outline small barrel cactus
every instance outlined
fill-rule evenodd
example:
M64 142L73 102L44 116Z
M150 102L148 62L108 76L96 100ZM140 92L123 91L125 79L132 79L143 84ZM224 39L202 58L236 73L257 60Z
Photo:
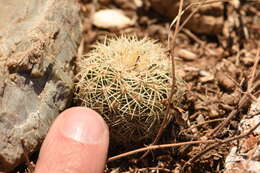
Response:
M76 85L76 98L83 105L92 108L101 114L109 125L110 129L111 137L118 142L123 143L132 143L140 142L144 140L150 139L156 135L163 119L166 107L165 101L169 96L171 88L171 61L162 45L154 41L147 38L139 39L134 36L122 36L117 38L106 39L103 43L96 44L91 51L80 59L78 65L81 68L79 74L77 75L78 81ZM185 92L185 86L183 81L177 76L177 89L171 103L179 106Z

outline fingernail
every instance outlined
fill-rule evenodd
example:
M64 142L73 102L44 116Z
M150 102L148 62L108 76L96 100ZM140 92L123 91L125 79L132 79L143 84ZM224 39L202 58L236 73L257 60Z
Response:
M64 112L65 116L63 123L60 127L61 127L61 131L63 135L76 141L90 144L94 144L99 143L104 140L105 134L107 132L107 128L105 123L101 116L94 111L90 109L78 107L75 111L75 108Z

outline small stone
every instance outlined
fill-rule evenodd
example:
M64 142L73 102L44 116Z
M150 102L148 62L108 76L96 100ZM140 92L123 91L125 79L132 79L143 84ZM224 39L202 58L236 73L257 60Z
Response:
M221 101L226 104L233 106L236 106L234 105L238 104L239 98L238 94L236 94L235 92L231 94L224 93L222 97L221 96Z
M230 78L226 76L224 72L218 71L216 74L216 78L220 86L227 90L228 91L234 91L236 85L235 84Z
M214 118L219 117L220 113L219 112L219 107L215 104L211 104L209 107L210 112L209 116L212 118Z
M209 72L205 71L206 70L201 70L199 73L201 77L200 76L200 81L203 83L210 82L214 80L214 75Z
M252 57L243 57L241 60L244 65L248 66L252 66L254 63L254 58Z
M141 0L134 0L135 5L139 8L143 6L143 1Z
M120 29L134 24L134 21L132 20L123 13L123 11L116 9L104 9L106 10L101 10L95 13L94 14L92 18L92 23L97 27L106 29L115 28Z
M202 6L197 13L196 13L190 18L185 27L192 31L193 32L201 34L214 35L222 33L223 28L224 24L224 20L222 16L224 10L224 6L221 2L217 2L215 3L211 3L203 5ZM149 0L150 3L152 8L156 11L162 15L174 20L178 13L178 12L180 1L176 0ZM185 20L189 14L191 14L194 9L195 8L190 8L185 11L185 14L187 15L183 15L182 19ZM187 0L183 3L185 4L189 4L194 3L194 0Z
M183 48L179 49L178 49L176 53L177 55L178 56L183 59L188 61L192 61L198 58L198 56L194 53L186 49L181 49Z
M196 119L197 123L199 124L203 124L205 121L204 116L201 114L200 113Z

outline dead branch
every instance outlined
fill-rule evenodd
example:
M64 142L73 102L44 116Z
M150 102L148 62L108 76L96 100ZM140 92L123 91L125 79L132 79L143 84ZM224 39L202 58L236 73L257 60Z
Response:
M209 146L209 147L200 152L193 157L185 163L182 169L182 173L188 165L190 165L200 157L205 154L209 151L223 144L228 143L232 141L241 139L247 137L252 133L253 133L254 130L260 126L260 122L257 124L247 132L238 136L228 138L224 140L218 140L218 142Z
M240 101L239 100L238 108L233 110L224 121L215 128L208 136L209 137L211 137L211 139L218 136L222 130L230 121L249 101L250 103L250 97L248 97L248 94L244 94ZM256 57L254 65L251 71L250 79L248 83L248 87L246 92L250 94L253 90L253 80L254 82L257 66L258 65L260 58L259 53L260 49L258 49L257 57Z
M137 168L133 171L135 172L138 173L136 172L149 171L154 171L154 170L158 171L169 172L173 172L171 170L164 168L154 167L148 168L150 167L146 168ZM126 172L122 172L125 173L132 173L132 171L128 171Z
M228 138L224 140L207 140L201 141L203 140L197 141L193 141L183 142L171 144L166 144L149 146L142 148L134 150L124 153L108 158L107 162L109 162L125 157L142 152L146 151L150 151L165 148L169 148L181 146L185 145L204 144L212 144L213 142L213 145L199 153L197 157L197 155L193 157L190 161L187 162L187 164L193 162L191 161L195 161L197 158L206 153L210 150L222 144L231 142L232 141L236 140L249 136L260 124L260 122L252 128L247 132L238 136Z
M172 82L171 91L168 100L167 108L166 109L166 113L163 120L160 128L154 140L151 145L153 145L157 143L161 136L163 132L163 131L167 126L171 118L170 119L170 114L171 102L172 98L175 93L176 82L175 69L174 51L176 40L177 34L179 33L179 29L181 16L183 5L183 0L181 0L180 3L179 11L178 13L176 26L175 31L173 36L173 40L172 51L173 55L170 54L172 65ZM168 39L168 48L170 51L170 41L169 43L170 38L170 34L169 32ZM142 159L147 156L147 155L149 152L148 150L147 152L143 154L143 156L139 159ZM169 31L170 33L171 27L171 26L170 26Z

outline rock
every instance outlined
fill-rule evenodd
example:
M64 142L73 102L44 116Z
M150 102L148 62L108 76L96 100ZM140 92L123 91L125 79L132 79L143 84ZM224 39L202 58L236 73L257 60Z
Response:
M248 131L249 130L259 123L260 121L260 97L258 98L257 99L257 100L252 103L250 108L248 117L251 117L249 118L243 118L240 123L239 130L242 132ZM260 127L258 127L258 129L257 127L253 133L254 135L259 137L260 139ZM260 155L259 156L260 158Z
M254 57L243 57L241 60L244 65L248 66L252 66L254 63Z
M38 149L52 122L60 111L64 110L70 101L73 87L73 60L76 55L81 35L79 24L79 8L75 1L67 0L30 0L26 1L14 0L0 0L0 18L5 20L0 20L0 141L0 171L9 172L19 164L24 161L24 151L20 141L23 140L26 148L30 154Z
M194 53L191 51L186 49L180 48L181 49L177 49L176 52L177 56L181 57L182 59L188 61L192 61L198 58L198 56Z
M223 29L224 23L223 13L224 9L222 2L216 2L214 3L209 3L201 6L201 7L195 15L193 15L186 25L186 27L190 29L193 32L200 34L208 34L210 35L221 34ZM171 19L172 20L177 16L179 7L180 1L176 0L166 0L162 1L158 0L149 0L151 4L152 8L154 8L158 13ZM196 9L197 5L196 4L200 1L188 0L184 2L184 8L193 3L193 7L188 9L184 14L182 18L183 21L187 18L192 11Z
M232 81L229 77L225 75L225 73L221 71L217 71L216 74L216 79L221 87L222 87L226 90L232 92L234 91L236 86L234 82L235 81Z
M139 8L141 8L143 5L143 1L141 0L134 0L135 5Z
M239 142L238 146L232 147L232 148L225 161L225 169L224 173L259 173L260 171L260 160L259 162L260 154L260 147L259 143L260 139L260 127L256 128L252 135L249 136L245 138L240 139ZM259 98L254 102L252 103L248 116L243 118L240 123L238 128L240 133L245 133L256 125L260 122L260 113L259 115L260 107L260 98Z
M124 15L123 11L115 9L104 9L106 10L101 10L93 14L92 21L93 25L97 26L97 27L106 29L115 28L120 29L135 24L133 23L135 22L125 15Z
M231 94L224 93L222 97L221 96L221 101L226 104L229 105L233 106L237 105L240 99L238 92L234 92Z
M197 124L201 124L205 123L205 119L203 115L201 114L200 113L196 119L197 123Z
M201 78L200 76L200 82L205 83L214 81L214 75L213 74L209 72L204 70L200 70L199 75L200 73Z

